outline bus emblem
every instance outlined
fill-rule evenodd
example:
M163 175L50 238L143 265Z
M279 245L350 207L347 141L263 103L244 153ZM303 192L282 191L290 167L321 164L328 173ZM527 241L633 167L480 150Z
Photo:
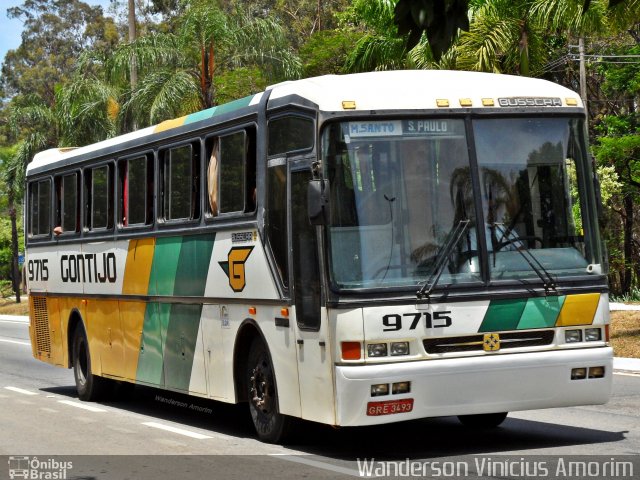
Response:
M224 262L219 262L220 265L229 279L229 285L234 292L242 292L246 285L245 264L250 254L254 247L232 247L228 254L228 260Z
M495 333L488 333L484 334L483 343L483 347L484 351L496 351L500 350L500 339L499 334Z

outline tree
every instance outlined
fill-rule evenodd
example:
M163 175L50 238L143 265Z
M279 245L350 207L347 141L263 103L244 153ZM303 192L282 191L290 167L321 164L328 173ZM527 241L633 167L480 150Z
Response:
M12 96L21 93L38 94L47 104L52 105L55 98L55 87L67 80L76 60L85 49L108 50L117 40L117 32L112 20L103 16L101 7L93 7L79 0L24 0L23 5L7 9L9 17L22 20L24 27L21 44L17 49L8 51L3 63L1 83L6 95Z
M18 224L18 208L19 200L22 195L22 187L24 180L22 165L17 163L13 150L8 148L2 148L0 151L0 159L2 168L1 173L7 197L7 208L11 230L10 239L10 263L9 274L12 281L12 288L16 297L16 303L21 303L21 274L18 262L19 243Z
M259 67L265 78L271 81L297 77L302 69L299 60L288 45L282 27L271 19L252 17L240 10L230 17L212 3L202 0L192 0L185 3L184 12L179 22L176 33L168 32L158 32L139 38L135 42L119 45L110 62L111 79L116 81L128 77L131 59L135 57L138 68L138 84L123 108L133 116L140 127L210 107L217 104L214 78L218 73L241 67Z

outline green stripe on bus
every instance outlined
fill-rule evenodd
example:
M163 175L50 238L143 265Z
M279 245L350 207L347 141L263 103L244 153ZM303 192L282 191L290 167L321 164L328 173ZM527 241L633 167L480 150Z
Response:
M554 327L565 299L565 296L548 296L539 298L531 298L528 300L517 329L529 329Z
M164 386L163 361L163 354L166 341L171 305L167 304L153 303L149 303L146 308L145 317L136 377L137 381L152 385Z
M202 305L174 304L171 307L171 317L164 350L164 370L166 387L179 390L188 391L198 334Z
M173 295L182 241L182 236L179 236L158 238L156 242L151 273L149 283L148 295Z
M183 237L178 263L175 275L175 285L173 290L173 294L179 296L200 296L204 295L206 283L215 237L215 233L208 233L204 234L188 236Z
M506 299L502 300L495 300L491 301L482 323L478 332L488 332L510 330L515 330L517 327L527 302L527 299Z
M184 125L208 119L215 116L230 112L248 106L255 95L251 95L222 105L217 106L188 115L185 120Z

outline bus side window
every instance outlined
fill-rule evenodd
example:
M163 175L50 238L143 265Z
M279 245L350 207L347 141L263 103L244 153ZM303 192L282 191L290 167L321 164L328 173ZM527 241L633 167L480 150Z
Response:
M165 220L180 220L185 221L197 219L200 215L199 192L200 146L196 142L182 145L161 152L160 173L161 180L162 216Z
M291 115L278 118L269 121L268 136L268 155L271 156L292 152L308 150L312 149L314 145L314 122L308 118Z
M255 127L248 127L243 130L226 135L207 139L206 148L208 160L207 175L207 188L209 208L209 214L214 217L220 214L251 212L256 210L256 176Z
M246 148L246 136L244 130L227 135L219 137L219 159L220 163L219 174L219 207L220 213L244 212L245 187L244 176L244 168Z
M89 169L85 169L85 197L87 200L85 207L85 229L92 231L109 229L113 227L113 166L109 164Z
M123 226L143 225L152 223L153 213L152 189L153 183L153 157L150 154L124 160L118 161L119 181L119 223Z
M55 224L57 230L59 228L58 233L74 233L79 231L78 184L79 176L77 172L72 174L56 177L55 181L56 201L56 219Z
M42 236L51 234L51 179L46 179L40 181L29 183L29 236Z

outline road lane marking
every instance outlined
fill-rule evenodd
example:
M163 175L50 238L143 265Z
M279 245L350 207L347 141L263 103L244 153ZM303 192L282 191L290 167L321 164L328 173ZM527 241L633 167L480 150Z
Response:
M78 402L69 400L59 400L58 403L61 403L67 405L72 406L83 409L89 411L98 413L101 412L107 412L107 410L95 407Z
M8 386L3 387L8 390L26 395L38 395L38 393L23 389L16 387Z
M303 456L298 456L287 454L270 454L268 455L292 462L306 465L329 471L362 478L361 474L356 470L338 466L315 460L308 459Z
M16 344L28 346L30 346L32 345L28 342L21 341L4 338L0 338L0 342Z
M142 425L160 429L182 435L197 439L209 439L213 437L194 432L187 430L174 427L167 425L154 422L143 422Z
M58 410L57 410L50 408L44 407L42 407L39 409L45 412L52 413L58 413Z

